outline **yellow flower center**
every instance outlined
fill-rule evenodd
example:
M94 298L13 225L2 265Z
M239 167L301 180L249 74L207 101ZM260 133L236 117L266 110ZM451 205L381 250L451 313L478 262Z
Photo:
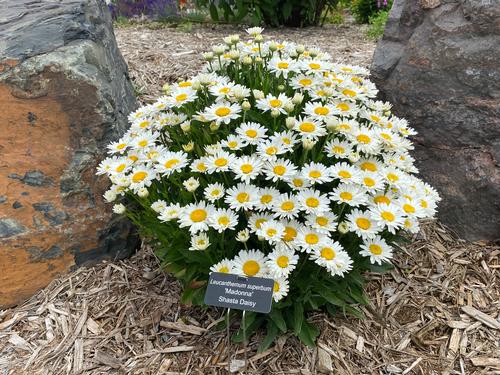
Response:
M344 112L349 110L350 108L348 104L346 103L338 103L337 106L337 108Z
M289 66L290 65L286 62L279 62L277 65L279 69L287 69Z
M420 204L422 208L426 208L428 207L428 203L424 200L422 200L421 199Z
M318 217L316 218L316 222L319 226L323 227L328 225L328 219L325 217Z
M351 193L349 192L343 192L339 194L340 198L344 200L348 200L348 201L352 200L353 197Z
M310 233L305 236L305 242L310 245L314 245L318 243L319 241L319 236L313 233Z
M309 197L311 198L307 198L305 202L308 207L310 207L315 208L319 206L319 200L313 197Z
M371 138L367 135L363 134L361 134L356 137L356 138L360 143L367 144L371 142Z
M360 168L364 171L368 171L375 172L377 171L377 167L375 163L370 162L366 161L368 162L363 162L360 166Z
M318 170L313 170L309 172L309 177L316 179L322 177L322 173Z
M207 214L206 210L202 209L196 209L191 212L190 217L191 221L195 222L196 223L201 222L205 220L207 216Z
M347 67L342 67L341 70L347 73L353 72L352 71L352 69Z
M282 203L281 208L284 211L288 211L286 212L293 210L295 207L294 203L290 201L286 201Z
M382 247L376 244L370 244L369 247L370 252L375 255L380 255L382 252Z
M266 154L271 155L273 155L277 153L277 148L273 146L266 148Z
M201 172L203 172L207 170L207 166L202 162L198 164L197 165L196 169Z
M122 143L120 145L119 143L116 147L118 148L117 149L121 150L125 148L127 145L128 144Z
M269 101L269 104L272 106L270 107L276 108L280 107L282 105L282 101L278 99L273 99Z
M141 140L138 144L140 147L144 147L148 145L148 141L146 140Z
M221 93L225 94L229 93L230 89L231 88L226 87L222 87L224 88L219 89L219 93Z
M330 111L329 110L327 107L318 107L314 109L315 114L323 116L328 115Z
M165 168L169 168L168 169L172 168L180 162L178 159L172 159L170 160L169 160L164 164Z
M214 161L215 165L219 167L223 167L227 165L228 164L228 160L224 158L219 158Z
M392 141L392 137L389 134L385 133L381 133L380 136L386 140L390 141L391 139Z
M227 143L228 147L232 149L237 147L238 146L238 142L236 141L231 141Z
M330 260L334 259L336 254L334 250L332 248L328 247L325 247L321 249L320 253L322 258L327 259L325 260Z
M309 67L314 70L317 70L321 68L320 64L316 63L309 63Z
M280 287L280 286L278 282L274 281L273 290L273 292L277 293L278 291L279 293Z
M280 255L276 260L277 265L281 268L287 268L289 264L289 258L286 256L284 255Z
M123 163L119 165L116 168L116 172L120 172L119 173L123 171L125 169L126 165L127 164L123 164Z
M332 148L332 152L335 154L344 154L345 152L345 148L337 145Z
M227 216L222 216L218 218L218 223L221 225L226 226L228 225L230 220L229 219Z
M187 94L183 93L178 95L175 98L175 99L177 102L181 102L187 99Z
M356 96L356 92L352 90L348 89L346 89L341 92L346 96L352 97Z
M243 265L243 272L248 276L254 276L259 272L260 268L260 267L259 263L254 260L247 260Z
M150 122L146 120L139 123L139 125L140 128L147 128L145 127L149 126Z
M289 242L294 240L297 235L297 230L296 232L295 228L287 226L286 228L285 226L285 233L283 237L283 239L285 242Z
M380 204L384 203L386 204L390 204L390 199L384 195L380 195L375 197L374 200L375 203Z
M223 266L219 268L218 272L223 273L229 273L229 268L227 266Z
M229 115L231 112L230 108L226 107L219 107L215 112L215 114L219 117L223 117Z
M239 203L244 203L249 201L249 194L245 192L240 192L242 193L237 194L236 198Z
M271 202L273 198L272 195L268 194L263 194L265 195L262 195L260 199L261 203L266 204L270 203Z
M302 179L296 178L292 180L292 182L294 186L299 188L303 186L304 183Z
M240 169L241 169L241 170L244 174L248 174L252 172L253 170L253 166L250 164L243 164Z
M395 182L399 180L399 178L396 174L392 173L388 173L387 176L387 177L391 182Z
M303 86L308 86L312 84L312 80L307 78L306 78L299 80L298 83Z
M257 135L257 131L253 129L250 129L245 132L246 136L250 137L251 138L255 138Z
M286 173L286 168L284 166L278 165L273 168L273 172L278 175L280 176L284 175L285 171Z
M215 189L213 190L212 190L211 194L214 198L215 197L219 196L221 192L220 191L219 189Z
M185 82L180 82L178 86L181 87L188 87L192 86L192 83L188 81L183 81Z
M261 219L257 219L255 223L256 228L259 229L261 228L262 224L266 223L268 220L264 218L259 218Z
M339 171L338 175L343 178L348 179L352 177L351 173L350 172L345 170L340 170L342 171Z
M310 133L315 131L316 129L316 127L314 123L308 122L304 122L299 125L299 129L303 132Z
M391 222L395 220L395 215L391 212L387 211L383 211L381 214L381 217L385 220Z
M134 162L136 162L138 160L138 156L134 155L129 155L128 158Z
M361 217L361 218L356 219L356 225L360 228L364 230L368 230L371 226L371 224L370 220Z
M409 214L415 213L415 207L407 203L403 205L403 210L407 213L411 213Z
M273 237L277 234L277 230L273 228L271 228L267 230L266 233L269 237Z
M380 122L381 118L378 116L374 115L370 115L371 120L377 123Z
M148 175L148 173L144 171L139 171L141 172L137 172L132 176L132 180L134 183L138 183L143 181Z
M371 178L369 177L365 177L363 180L364 184L369 187L373 187L375 185L375 181Z

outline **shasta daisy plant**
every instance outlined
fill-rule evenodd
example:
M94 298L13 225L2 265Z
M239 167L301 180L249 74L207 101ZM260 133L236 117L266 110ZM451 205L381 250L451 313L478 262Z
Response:
M361 314L356 306L367 302L363 292L363 270L379 271L387 269L396 250L394 243L405 232L419 232L418 220L434 216L439 196L433 188L415 176L417 170L409 153L413 147L408 137L416 133L405 120L392 115L390 103L375 100L377 91L365 68L332 62L331 56L319 49L287 42L263 41L260 28L251 28L248 41L232 35L203 55L207 63L198 75L170 86L165 96L129 115L130 129L120 140L108 146L110 156L100 164L97 174L106 174L113 184L104 196L107 201L115 203L114 212L127 215L152 242L165 268L180 280L184 288L182 302L202 304L206 283L211 271L275 279L273 308L269 315L248 314L248 334L263 326L268 331L262 347L269 346L278 334L292 331L306 344L313 345L319 330L307 320L308 311L323 310L335 316L340 313Z

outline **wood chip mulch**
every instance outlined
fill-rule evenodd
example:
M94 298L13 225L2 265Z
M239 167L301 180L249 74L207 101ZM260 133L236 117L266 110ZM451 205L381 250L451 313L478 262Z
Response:
M394 262L396 268L388 274L371 274L366 289L372 303L362 309L366 316L363 320L340 316L333 318L321 313L311 314L310 319L322 328L317 349L304 348L294 336L282 336L270 349L260 354L256 350L263 336L261 332L251 338L247 346L248 366L241 374L307 374L329 373L354 375L361 374L500 374L499 320L500 294L498 271L500 264L500 248L482 243L468 243L455 237L438 223L428 223L410 245L402 248ZM178 302L180 290L178 283L160 270L158 262L150 250L145 247L132 258L116 262L105 262L90 268L81 268L54 281L22 306L0 312L0 374L226 374L228 364L226 332L213 329L225 316L220 310L186 306ZM244 347L240 344L231 344L231 366L237 369L243 358ZM234 320L232 331L237 328L240 320Z

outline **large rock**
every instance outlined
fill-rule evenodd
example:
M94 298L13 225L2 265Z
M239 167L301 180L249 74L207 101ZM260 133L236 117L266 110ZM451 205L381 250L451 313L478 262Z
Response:
M376 49L372 69L373 78L385 98L393 103L396 114L408 119L419 132L415 139L416 146L415 155L423 177L435 186L444 198L439 207L439 218L466 238L472 240L495 240L500 239L500 2L496 0L402 0L396 0L390 14L384 35Z
M121 218L112 217L109 206L103 202L102 194L106 189L106 180L95 177L95 167L103 157L108 143L118 138L126 129L127 115L136 105L126 66L116 44L109 15L104 2L97 0L78 1L74 0L3 0L0 27L0 308L20 302L48 283L57 275L79 265L104 258L120 258L130 254L137 241L130 224Z

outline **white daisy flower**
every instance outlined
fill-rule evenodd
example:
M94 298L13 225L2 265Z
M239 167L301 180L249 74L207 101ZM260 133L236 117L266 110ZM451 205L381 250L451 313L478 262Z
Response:
M216 101L220 101L224 99L229 99L229 97L235 85L233 82L226 82L222 81L220 82L215 84L209 87L209 93L216 97Z
M239 231L236 236L236 240L240 242L245 243L249 240L250 236L250 233L248 229L244 229L244 230Z
M191 177L190 178L186 180L182 183L185 188L188 192L192 192L196 191L200 184L199 180L197 178Z
M155 142L159 135L157 132L153 132L145 131L147 132L142 132L141 134L134 138L130 140L130 145L136 150L141 150L146 149L155 145Z
M159 216L158 217L160 221L166 222L178 219L180 214L181 214L182 210L181 206L178 204L171 204L169 205L168 205L161 211Z
M336 112L332 106L328 104L324 104L320 102L310 102L306 104L303 113L310 118L319 121L324 121L331 116Z
M241 138L241 137L233 135L229 135L225 141L224 139L221 143L222 146L227 148L233 151L236 151L241 149L245 147L248 143Z
M334 139L327 142L324 147L325 151L329 157L340 158L347 158L352 151L353 150L351 142Z
M295 61L290 59L284 58L283 59L277 56L275 56L268 62L267 66L268 70L274 73L278 77L282 76L287 78L290 72L295 72L297 68Z
M318 183L318 184L330 182L333 179L331 169L320 163L311 162L304 165L301 171L302 177L308 181L313 184Z
M112 209L114 213L120 215L125 213L126 212L126 208L123 204L119 203L114 205L113 204L113 209Z
M206 233L203 232L193 236L191 238L191 245L188 250L195 251L201 251L207 249L210 244L208 236Z
M299 231L297 238L297 242L301 250L301 251L310 252L314 249L321 245L320 244L328 238L326 234L318 232L312 228L302 226Z
M276 201L280 194L279 190L272 188L262 188L260 189L259 190L259 201L256 207L260 210L268 210L272 209Z
M334 178L339 180L344 183L355 183L359 182L360 175L360 171L355 167L346 162L343 162L332 165L330 168L330 172Z
M371 157L373 158L361 158L356 164L362 171L374 173L379 172L383 170L383 165L378 159Z
M238 127L235 131L238 136L243 140L249 144L257 144L262 139L266 138L267 129L259 124L254 122L245 122Z
M185 104L195 101L198 97L196 92L189 87L179 88L173 91L166 99L166 104L170 107L180 107Z
M200 158L202 159L197 159L192 161L190 168L192 172L204 173L207 172L208 168L206 160L206 158Z
M258 236L263 238L271 244L275 244L281 241L281 240L284 235L284 226L277 221L273 220L265 221L256 232Z
M201 231L207 231L209 227L209 218L213 213L215 208L211 205L207 205L204 201L199 202L201 203L197 203L186 205L188 206L183 207L179 215L179 228L188 227L191 234L197 233Z
M359 207L360 205L364 205L368 202L368 198L366 194L364 189L360 188L358 185L342 183L330 193L330 198L334 201L338 203L345 203L353 207Z
M315 140L322 136L326 134L326 130L324 126L319 122L311 118L303 118L299 117L295 122L293 129L304 138L309 138Z
M327 269L333 277L336 275L342 276L352 269L352 265L353 261L338 242L330 240L326 240L318 247L312 250L310 257L314 259L315 263Z
M259 204L259 192L258 188L250 184L240 183L239 184L231 188L226 191L225 203L229 204L230 207L235 210L241 209L245 210L249 210L253 208Z
M210 121L215 121L217 125L222 123L227 124L231 121L240 118L241 107L239 104L222 101L223 102L217 102L213 104L209 107L205 108L204 112L200 114L206 117L206 119Z
M136 191L141 188L150 186L152 182L157 176L156 172L151 168L144 165L136 165L133 169L129 176L129 185L130 189Z
M235 178L244 182L248 183L257 177L261 171L263 167L263 163L261 159L257 157L253 156L243 156L239 158L236 158L231 162L230 167L231 171L235 174Z
M223 185L219 183L208 184L207 186L204 190L204 198L213 203L214 202L223 197L225 193L225 190Z
M299 212L299 204L296 198L292 195L287 194L283 194L278 197L274 206L274 216L281 219L285 218L290 219L297 217Z
M300 75L293 77L290 82L291 87L297 90L308 90L318 84L318 82L314 77L305 75Z
M362 152L366 154L377 154L380 149L380 142L375 132L365 127L361 127L354 131L351 139L353 143L357 148L358 152Z
M320 214L329 210L329 200L326 195L321 194L318 190L310 189L306 189L298 192L297 196L296 196L299 203L301 209L308 214Z
M288 184L291 188L298 191L305 189L311 186L311 182L303 177L301 174L297 174L289 178Z
M159 156L157 160L157 164L155 166L156 170L161 174L159 175L167 176L171 175L173 172L178 171L184 168L188 163L188 155L184 152L180 151L176 152L167 151L167 152Z
M269 94L263 99L258 99L256 102L256 107L264 112L276 110L283 114L286 114L285 106L289 105L291 101L284 93L280 93L277 97L273 95Z
M276 144L280 145L282 149L286 152L291 151L293 150L293 146L297 144L298 143L297 136L293 133L290 131L285 131L283 132L278 132L273 134L270 138L270 140Z
M347 215L346 219L349 224L349 230L356 233L359 236L363 238L372 238L382 229L372 217L369 211L364 212L358 209L354 209Z
M407 174L398 169L394 167L388 167L381 171L381 173L385 181L390 185L399 188L406 186L409 182L409 179Z
M274 280L273 293L273 298L275 302L279 302L281 300L285 297L286 297L289 291L289 284L287 279L283 277L279 277L281 278L275 278Z
M366 191L370 192L374 192L382 190L384 188L384 184L379 174L368 172L361 172L360 175L359 179L359 183Z
M292 177L296 175L297 171L297 167L293 163L286 159L276 159L275 161L270 161L265 165L264 172L266 176L266 180L270 180L274 182L281 180L284 181L289 181Z
M299 257L294 250L290 249L285 246L277 246L272 252L267 255L266 265L268 269L270 274L274 277L285 277L289 275L295 268L298 262Z
M257 214L252 214L248 220L248 227L251 232L254 233L261 229L262 225L267 222L273 220L272 216L266 213L259 214L258 212Z
M306 225L307 225L313 228L318 232L327 234L336 230L337 226L337 216L331 212L325 212L318 215L311 214L306 217Z
M359 111L359 109L356 104L349 101L335 101L333 104L333 108L334 108L337 115L339 115L349 117L355 117Z
M418 199L407 197L403 197L398 199L395 203L401 210L404 214L410 218L422 218L426 216L423 211L423 207L419 203Z
M232 273L233 266L233 262L229 260L226 257L219 262L211 266L210 269L211 272L228 273Z
M316 59L312 59L310 60L302 60L301 67L306 73L311 74L320 74L329 70L331 66L331 63L322 60Z
M226 230L234 230L238 222L238 218L236 214L232 210L228 209L216 209L212 214L209 219L209 223L211 227L212 227L220 233Z
M214 172L224 172L229 171L230 166L234 160L235 156L229 152L223 151L218 151L214 155L210 155L204 158L205 163L207 168L206 172L210 174Z
M235 258L234 257L233 263L234 265L233 272L239 275L253 277L257 277L265 275L267 271L267 268L265 264L265 255L261 252L257 250L241 250Z
M163 200L157 200L151 204L151 209L156 212L159 213L160 213L166 208L168 204Z
M408 217L404 219L403 228L404 230L414 234L418 233L420 230L420 228L418 220L414 218L412 218Z
M392 249L386 242L383 238L377 235L370 239L365 239L360 247L361 247L360 255L364 256L369 257L372 264L376 263L380 265L382 262L386 262L391 260L393 254Z

